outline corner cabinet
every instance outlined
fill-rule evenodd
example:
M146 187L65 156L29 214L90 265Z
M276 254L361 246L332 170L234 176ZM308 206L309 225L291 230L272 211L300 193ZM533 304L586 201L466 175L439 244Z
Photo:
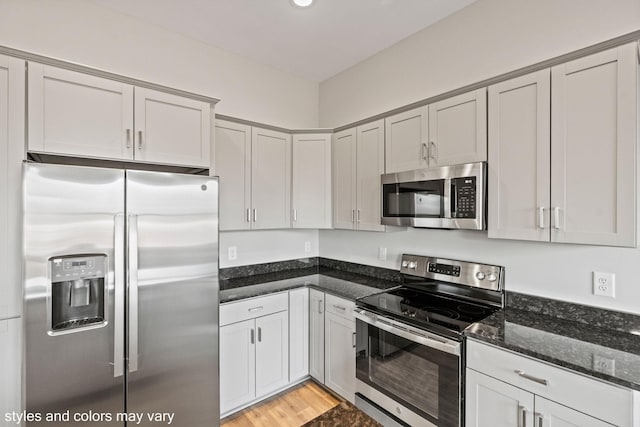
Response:
M333 228L377 231L385 231L385 226L381 225L380 200L380 175L384 173L384 120L380 120L354 128L333 134Z
M220 231L237 230L291 228L291 136L284 133L248 126L230 121L216 120L215 131L215 154L216 164L213 172L220 177Z
M465 411L466 427L475 427L550 426L603 427L607 426L634 427L633 391L593 379L523 356L469 339L467 345L466 394L466 406Z
M620 246L636 246L636 170L637 166L638 62L637 45L632 43L489 87L489 237Z
M331 207L331 134L293 134L292 149L292 215L291 222L292 228L332 228Z
M391 116L385 119L386 137L385 146L386 172L389 173L487 160L487 124L486 87Z
M32 151L65 155L149 162L201 167L210 167L210 104L203 102L103 78L32 62L28 62L28 69L28 150Z

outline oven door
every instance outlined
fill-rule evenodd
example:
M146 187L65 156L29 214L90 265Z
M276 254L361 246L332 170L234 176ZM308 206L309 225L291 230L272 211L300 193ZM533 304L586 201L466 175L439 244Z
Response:
M460 402L461 384L460 343L417 329L394 320L379 316L362 309L358 309L354 312L357 324L357 342L361 343L356 356L356 376L359 385L358 391L367 398L397 417L411 425L434 425L440 427L460 427ZM415 422L415 414L430 423Z

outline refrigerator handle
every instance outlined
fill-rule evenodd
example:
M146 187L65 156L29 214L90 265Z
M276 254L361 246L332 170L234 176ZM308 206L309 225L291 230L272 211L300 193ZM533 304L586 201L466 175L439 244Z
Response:
M124 322L125 300L125 285L124 256L125 241L124 237L125 225L125 217L123 213L117 213L114 219L114 233L115 237L114 242L114 273L115 277L114 300L114 360L113 364L114 368L114 377L119 377L124 374L125 344L125 326Z
M128 218L129 234L128 258L129 298L128 311L129 327L129 372L134 372L138 370L138 238L137 215L130 214Z

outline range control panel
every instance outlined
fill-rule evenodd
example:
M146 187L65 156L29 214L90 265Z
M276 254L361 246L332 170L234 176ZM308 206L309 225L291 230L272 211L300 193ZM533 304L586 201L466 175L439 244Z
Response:
M474 287L492 290L502 290L504 278L504 267L463 261L416 255L403 254L401 262L400 272L403 274Z

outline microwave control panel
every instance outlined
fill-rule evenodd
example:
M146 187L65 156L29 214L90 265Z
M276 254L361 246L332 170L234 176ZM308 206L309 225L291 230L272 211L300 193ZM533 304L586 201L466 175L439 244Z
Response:
M476 176L472 176L468 177L452 178L452 186L455 193L453 196L455 202L454 209L452 209L452 216L455 218L476 218Z

